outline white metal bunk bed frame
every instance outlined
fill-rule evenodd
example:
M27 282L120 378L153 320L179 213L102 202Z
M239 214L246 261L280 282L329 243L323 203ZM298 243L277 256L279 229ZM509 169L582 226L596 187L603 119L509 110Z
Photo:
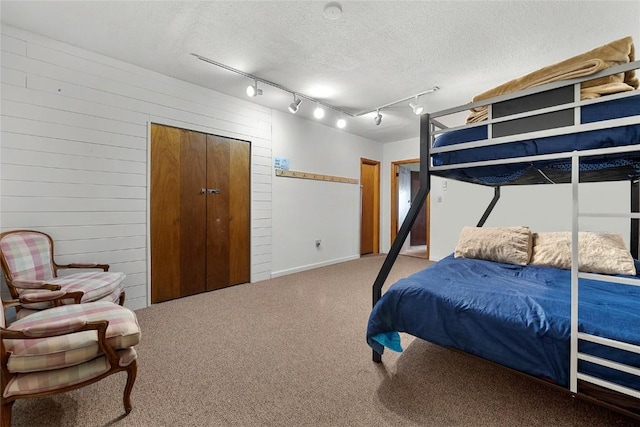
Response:
M640 61L612 67L586 77L555 82L421 116L420 163L420 188L373 285L373 306L380 299L382 287L417 216L430 190L430 175L453 169L564 159L571 158L572 226L571 300L570 373L569 389L572 394L640 419L640 414L590 396L582 396L578 389L578 379L640 400L640 388L636 390L578 372L578 361L583 360L640 377L640 369L609 360L578 352L579 339L640 354L640 346L584 333L578 331L578 303L579 279L589 279L640 287L640 279L633 279L579 272L578 245L579 219L583 217L613 217L640 220L640 213L580 213L578 192L580 157L640 152L640 143L613 147L493 160L432 166L431 154L473 148L483 147L520 141L635 124L640 124L640 115L606 120L581 125L581 106L632 96L640 96L640 90L612 94L593 99L580 100L580 83L604 76L640 69ZM492 138L492 124L563 110L573 108L573 125ZM501 102L549 91L566 86L573 86L573 101L497 118L492 118L492 105ZM435 135L455 130L472 128L487 125L488 139L434 148ZM449 128L436 119L482 106L488 106L488 119L478 123ZM499 186L495 186L495 195L477 226L483 225L499 198ZM381 363L381 355L373 350L373 362ZM632 200L632 210L637 210L637 195L635 204ZM637 250L631 251L637 259ZM553 182L539 171L549 182Z

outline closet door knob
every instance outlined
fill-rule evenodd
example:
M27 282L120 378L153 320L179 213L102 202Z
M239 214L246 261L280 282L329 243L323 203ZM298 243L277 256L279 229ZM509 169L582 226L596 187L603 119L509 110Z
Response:
M202 188L200 191L200 194L205 194L207 193L207 189Z
M207 193L210 194L219 194L220 192L220 190L218 189L207 189Z

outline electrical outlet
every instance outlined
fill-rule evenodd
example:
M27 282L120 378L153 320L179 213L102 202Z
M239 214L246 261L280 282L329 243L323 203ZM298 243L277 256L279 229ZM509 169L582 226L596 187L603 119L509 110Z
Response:
M315 241L315 245L317 248L320 247L321 243L321 239L316 239Z

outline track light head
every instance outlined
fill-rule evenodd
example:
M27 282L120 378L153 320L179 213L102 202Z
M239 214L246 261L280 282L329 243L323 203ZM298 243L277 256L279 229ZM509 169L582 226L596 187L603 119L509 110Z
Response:
M288 108L291 113L293 114L297 113L297 112L302 101L302 99L296 97L294 93L294 101L290 104Z
M246 90L247 95L250 97L254 97L260 95L262 95L263 91L256 86L258 86L257 81L258 80L255 80L254 85L249 85Z
M414 114L417 115L421 115L424 110L424 107L421 105L417 104L413 102L410 102L409 105L412 109Z
M342 117L337 120L336 125L339 129L344 129L346 126L346 120Z
M415 115L420 115L422 114L424 110L424 106L420 105L418 102L418 100L419 96L416 96L414 101L409 103L409 105Z
M324 117L325 113L324 109L321 107L319 103L318 103L315 110L314 111L314 117L317 119L321 119Z
M376 125L380 125L382 120L382 115L380 114L380 110L377 110L376 115L374 118L374 122Z

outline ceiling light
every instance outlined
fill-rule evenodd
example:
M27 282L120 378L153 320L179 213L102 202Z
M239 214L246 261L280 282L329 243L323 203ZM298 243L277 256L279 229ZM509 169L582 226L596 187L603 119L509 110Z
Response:
M318 103L315 110L314 111L314 117L317 119L321 119L324 117L325 113L324 109L321 107L319 103Z
M346 120L342 117L337 120L336 125L339 129L344 129L346 126Z
M318 90L317 92L321 94L313 97L300 93L274 82L260 78L256 76L194 53L190 54L200 60L224 69L249 79L254 80L254 84L247 88L247 95L251 97L262 95L263 91L258 88L258 79L261 83L292 94L294 98L294 102L288 106L292 113L298 112L302 97L312 102L316 102L317 106L314 112L314 116L319 119L324 118L324 110L321 108L319 98L325 99L329 99L335 94L325 91ZM325 102L321 105L341 114L342 118L365 116L375 112L374 123L379 126L382 120L381 110L415 99L416 102L409 103L415 114L420 115L425 109L417 103L419 97L439 90L438 85L419 93L370 109L357 112L347 111ZM325 5L327 15L338 18L342 8L338 2L330 2Z
M303 100L299 98L298 99L294 93L293 95L294 101L290 104L288 108L290 112L294 114L297 113L297 112L302 101Z
M424 111L424 107L422 105L418 104L418 98L416 95L415 100L415 102L410 102L409 105L412 109L414 114L416 115L420 115Z
M335 1L331 1L326 4L323 12L325 17L329 20L339 20L342 16L342 8L341 4Z
M380 114L380 110L377 110L377 113L375 117L374 118L374 122L376 125L380 125L382 120L382 115Z
M250 97L254 97L260 95L262 95L263 91L257 87L257 81L256 79L254 85L249 85L246 90L247 95Z

